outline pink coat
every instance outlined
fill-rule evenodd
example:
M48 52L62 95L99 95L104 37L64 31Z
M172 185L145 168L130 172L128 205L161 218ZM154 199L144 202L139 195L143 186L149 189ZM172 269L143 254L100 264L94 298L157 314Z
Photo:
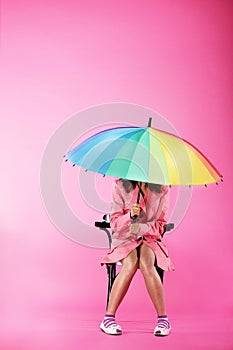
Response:
M112 199L110 220L110 224L113 231L112 250L102 258L101 264L108 263L113 263L121 260L127 256L131 251L141 244L141 240L143 237L143 243L151 247L155 254L158 266L166 271L175 269L168 254L167 248L163 242L161 235L167 222L168 202L168 187L162 186L161 193L159 193L152 191L148 188L144 197L140 196L140 207L142 208L142 212L138 221L140 225L140 231L135 238L130 237L130 233L129 226L132 221L130 217L130 212L132 204L136 203L138 188L136 188L128 193L127 194L120 179L114 181L112 191Z

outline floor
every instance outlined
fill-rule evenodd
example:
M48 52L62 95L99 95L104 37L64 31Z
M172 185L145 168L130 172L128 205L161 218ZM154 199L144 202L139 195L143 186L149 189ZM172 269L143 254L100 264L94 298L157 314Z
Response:
M13 324L9 325L5 324L1 338L0 350L53 350L96 349L122 349L133 348L134 350L146 348L147 349L178 349L197 350L201 349L222 350L233 350L233 330L231 318L219 319L210 316L206 317L188 316L181 315L170 319L172 323L172 333L167 337L154 337L153 332L154 324L151 320L143 319L138 315L129 319L124 315L118 321L121 325L123 329L123 335L119 336L110 336L105 334L99 330L99 315L91 313L91 317L76 316L72 317L67 317L59 315L51 315L47 318L42 319L23 324L14 328Z

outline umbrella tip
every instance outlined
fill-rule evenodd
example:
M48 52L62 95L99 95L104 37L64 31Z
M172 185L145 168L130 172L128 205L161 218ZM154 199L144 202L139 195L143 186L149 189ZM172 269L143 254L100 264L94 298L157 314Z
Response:
M152 117L149 117L148 123L148 127L151 127L152 121Z

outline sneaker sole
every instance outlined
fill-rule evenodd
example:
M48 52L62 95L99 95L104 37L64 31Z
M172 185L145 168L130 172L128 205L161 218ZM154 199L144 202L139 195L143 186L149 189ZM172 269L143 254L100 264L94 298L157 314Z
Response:
M117 335L122 335L122 331L114 333L108 332L108 328L105 328L101 323L100 327L101 331L108 335L119 336Z
M122 331L121 333L108 333L104 330L101 328L100 328L102 332L108 335L115 336L117 336L122 335Z
M169 327L168 332L164 333L163 334L161 330L160 333L158 333L154 332L154 335L157 336L161 337L168 336L171 332L171 327L170 329Z

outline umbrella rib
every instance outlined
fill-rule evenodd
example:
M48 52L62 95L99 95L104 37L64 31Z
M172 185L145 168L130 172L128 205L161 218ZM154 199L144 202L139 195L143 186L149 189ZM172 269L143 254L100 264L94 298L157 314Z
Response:
M136 146L133 151L131 155L131 160L132 160L135 154L138 147L139 147L139 143L142 137L145 133L147 130L147 128L142 128L141 131L141 135L140 135L138 140L137 141ZM127 172L128 173L130 168L132 164L132 162L129 162Z
M192 155L190 154L190 150L195 156L197 161L201 162L200 163L204 168L210 175L213 180L211 183L208 179L206 182L196 183L199 184L214 183L217 181L216 176L214 173L214 169L211 168L212 165L204 155L194 146L190 143L183 139L179 137L176 138L173 134L174 141L175 139L181 143L177 145L183 145L181 146L185 149L187 158L187 163L183 158L181 159L182 163L180 167L178 161L177 163L178 158L174 158L173 153L170 148L165 141L162 140L160 136L160 131L158 134L158 138L160 143L166 150L172 160L174 165L177 170L177 171L179 178L182 173L182 169L185 165L187 170L188 163L190 166L190 181L187 181L186 185L190 185L190 183L194 184L192 179L194 175L192 163L193 159ZM219 173L216 170L216 174L220 177L221 177ZM183 156L184 158L184 152L183 154L182 152ZM165 157L165 158L167 162L167 158ZM181 182L183 183L183 178ZM218 182L221 179L219 178Z
M152 128L154 130L162 134L166 134L169 136L179 140L185 144L189 145L189 147L193 149L194 153L203 157L203 162L205 165L211 176L214 178L213 172L216 172L221 179L223 177L217 169L201 151L195 146L190 142L183 138L177 135L175 135L169 132L158 129Z
M120 136L115 142L115 144L111 143L107 145L105 149L102 152L100 156L95 159L92 165L93 169L96 169L97 164L101 161L101 157L104 159L108 154L108 150L112 150L111 156L107 161L103 162L99 168L98 167L98 172L104 174L108 175L108 172L111 167L113 160L120 159L119 154L123 148L124 147L126 147L126 143L131 140L130 136L137 134L138 132L142 132L142 128L134 128L137 129L126 134ZM122 144L120 148L121 149L117 149L117 144L121 139ZM128 169L126 167L125 173L127 173ZM90 169L91 171L91 166Z

